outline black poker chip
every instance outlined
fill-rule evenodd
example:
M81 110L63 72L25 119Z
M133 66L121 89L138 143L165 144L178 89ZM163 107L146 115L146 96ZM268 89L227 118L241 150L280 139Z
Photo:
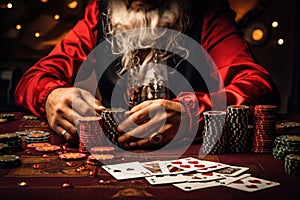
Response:
M13 168L17 167L21 165L21 158L19 156L15 155L7 154L9 155L0 155L0 168Z

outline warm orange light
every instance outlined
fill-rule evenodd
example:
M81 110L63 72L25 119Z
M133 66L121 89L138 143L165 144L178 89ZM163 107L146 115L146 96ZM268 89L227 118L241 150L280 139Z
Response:
M17 24L16 27L17 30L19 30L23 27L19 24Z
M71 9L73 9L77 8L78 4L78 2L76 1L72 1L68 3L68 7Z
M263 39L264 35L264 33L262 29L256 28L258 29L253 30L252 35L252 39L255 41L259 41Z
M48 2L48 0L41 0L42 3L44 3Z
M35 32L34 36L37 38L38 38L42 35L38 32Z
M275 22L272 22L272 27L274 28L278 27L279 23L277 21L273 21Z
M60 18L60 15L56 14L55 16L54 14L54 19L57 20L61 19Z
M284 40L283 39L279 39L278 42L279 45L283 45L284 44Z
M8 7L9 9L13 7L12 3L8 3L7 5L7 9Z

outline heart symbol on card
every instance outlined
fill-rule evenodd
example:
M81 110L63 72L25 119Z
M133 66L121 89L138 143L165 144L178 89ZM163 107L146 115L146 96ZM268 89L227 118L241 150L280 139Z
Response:
M198 164L200 162L196 161L188 161L189 164Z
M182 164L182 162L180 161L175 161L170 163L174 164Z
M255 179L251 180L249 180L250 183L259 184L263 183L259 180Z
M237 184L243 184L245 183L241 180L238 180L233 183Z
M185 168L190 168L192 166L188 165L180 165L180 167Z
M268 185L272 185L274 183L270 181L270 182L265 183Z
M206 173L202 173L203 176L213 176L213 173L212 172L208 172Z
M258 188L258 186L256 185L247 185L244 187L251 188Z
M194 167L200 168L204 168L206 166L202 164L196 164L198 165L194 165Z

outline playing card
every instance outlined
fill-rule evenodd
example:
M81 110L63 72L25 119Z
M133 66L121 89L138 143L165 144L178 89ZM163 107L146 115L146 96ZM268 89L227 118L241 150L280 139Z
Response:
M226 176L235 176L239 175L248 170L250 169L247 167L231 166L229 166L215 171L215 172L222 174Z
M228 187L244 191L251 192L252 192L268 188L280 185L280 183L270 181L250 176L250 177L245 178L240 180L238 180L230 184L226 185Z
M206 172L204 173L197 173L189 174L185 174L183 175L189 177L188 182L205 182L219 180L227 178L223 175L218 173L212 172Z
M220 183L214 182L216 181L212 181L210 182L191 182L179 183L173 184L174 186L179 188L185 191L190 191L200 189L207 188L211 187L220 186Z
M159 175L147 177L144 178L152 185L156 185L167 184L183 182L187 182L190 177L186 176L185 176L182 174L173 174L169 175Z
M227 167L229 165L227 165L220 163L203 160L197 159L192 157L189 157L185 158L169 161L169 164L175 167L186 170L187 171L193 171L197 170L199 172L207 172L212 171L223 168Z
M234 177L226 177L225 179L219 180L214 181L217 182L223 185L227 185L236 181L243 179L247 177L249 177L252 175L250 174L242 174L242 175Z
M132 162L128 163L124 163L111 165L105 165L101 167L104 169L114 177L118 180L120 180L138 178L149 176L151 175L151 172L143 167L139 162Z
M141 163L141 165L152 173L152 175L153 175L169 174L170 173L165 163L166 162L160 161L153 161L149 162Z

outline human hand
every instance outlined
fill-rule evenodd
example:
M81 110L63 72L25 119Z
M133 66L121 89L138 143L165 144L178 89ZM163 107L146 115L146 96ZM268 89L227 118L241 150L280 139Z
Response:
M78 141L78 137L77 130L75 124L78 123L78 119L82 116L96 116L100 111L105 109L100 102L100 100L98 100L89 92L85 90L73 87L67 88L58 88L52 91L48 96L46 102L45 109L49 127L61 136L63 136L66 140L72 144L76 144Z
M188 124L188 116L184 106L177 102L169 100L162 99L153 100L145 101L138 105L132 108L129 112L130 116L123 121L118 127L119 132L124 132L124 134L118 138L119 144L125 148L147 148L160 147L166 144L172 140L176 134L180 134L176 138L182 139L184 135L184 130L187 130Z

